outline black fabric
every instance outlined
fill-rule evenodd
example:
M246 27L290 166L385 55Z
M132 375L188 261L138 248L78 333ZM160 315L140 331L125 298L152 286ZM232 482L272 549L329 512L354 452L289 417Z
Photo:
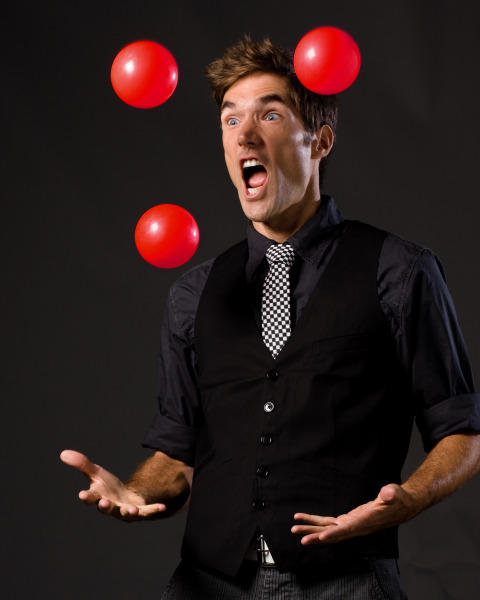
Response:
M417 421L427 451L444 436L459 432L480 429L480 395L475 393L469 358L440 263L434 253L424 247L389 233L381 249L376 277L378 300L396 352L396 360L409 381L411 396L415 398ZM187 272L171 287L162 331L158 375L158 392L159 410L143 442L145 446L160 450L191 465L195 458L195 449L201 418L201 403L198 387L198 361L196 351L195 319L200 298L214 261L207 261ZM335 253L349 222L344 220L335 202L331 197L323 195L319 211L288 240L298 255L290 272L292 329L302 314L314 289ZM268 266L264 256L272 241L256 232L250 222L247 231L248 248L245 267L245 279L257 326L261 327L261 293Z
M378 258L386 233L355 222L344 235L337 250L305 308L291 336L275 361L264 345L253 315L245 279L246 243L241 243L216 259L200 301L195 324L203 416L196 453L193 488L182 555L231 575L239 570L248 545L257 527L265 536L280 572L353 555L380 554L388 557L397 555L396 528L385 530L341 544L326 545L304 548L290 530L295 512L331 515L341 514L375 497L383 483L398 481L408 446L414 410L396 361L394 348L378 301L376 281ZM267 432L274 442L267 446L260 439ZM274 410L266 410L269 402Z

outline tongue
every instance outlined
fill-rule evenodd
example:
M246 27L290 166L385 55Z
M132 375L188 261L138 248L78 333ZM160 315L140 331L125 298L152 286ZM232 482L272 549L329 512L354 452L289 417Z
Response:
M253 173L251 177L249 177L247 184L249 188L254 188L262 186L265 182L267 177L266 171L262 170L254 173Z

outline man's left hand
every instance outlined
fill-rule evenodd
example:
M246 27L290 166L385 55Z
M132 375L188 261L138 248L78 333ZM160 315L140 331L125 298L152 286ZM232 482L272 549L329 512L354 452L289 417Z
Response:
M353 537L365 535L384 528L399 524L413 517L418 511L414 509L414 504L408 493L400 485L390 484L383 487L376 499L358 507L347 513L334 518L300 513L294 515L295 521L302 521L307 524L295 525L291 528L292 533L302 535L301 543L305 545L341 542Z

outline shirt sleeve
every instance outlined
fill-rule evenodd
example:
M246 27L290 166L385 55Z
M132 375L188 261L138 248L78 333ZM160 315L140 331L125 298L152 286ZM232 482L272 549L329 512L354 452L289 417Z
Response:
M480 430L480 395L475 393L470 361L451 297L446 285L443 269L437 257L428 249L406 243L401 249L401 240L386 240L393 250L390 257L389 273L383 282L385 300L391 313L395 315L395 335L398 357L409 379L416 412L416 422L422 437L424 447L427 452L443 437L456 433ZM388 284L394 274L396 282Z
M213 261L209 261L190 271L174 284L169 293L162 327L160 349L158 364L158 411L143 441L143 446L159 450L174 458L181 460L189 465L193 465L198 430L203 417L202 416L197 380L197 360L194 339L194 323L199 300Z

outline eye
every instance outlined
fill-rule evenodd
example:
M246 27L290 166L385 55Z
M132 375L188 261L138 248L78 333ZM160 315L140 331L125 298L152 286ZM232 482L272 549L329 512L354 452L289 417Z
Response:
M280 118L280 115L278 113L270 112L272 113L268 113L265 119L268 121L278 120L276 119Z
M236 125L239 122L237 118L231 117L229 118L227 118L226 121L225 121L228 126Z

